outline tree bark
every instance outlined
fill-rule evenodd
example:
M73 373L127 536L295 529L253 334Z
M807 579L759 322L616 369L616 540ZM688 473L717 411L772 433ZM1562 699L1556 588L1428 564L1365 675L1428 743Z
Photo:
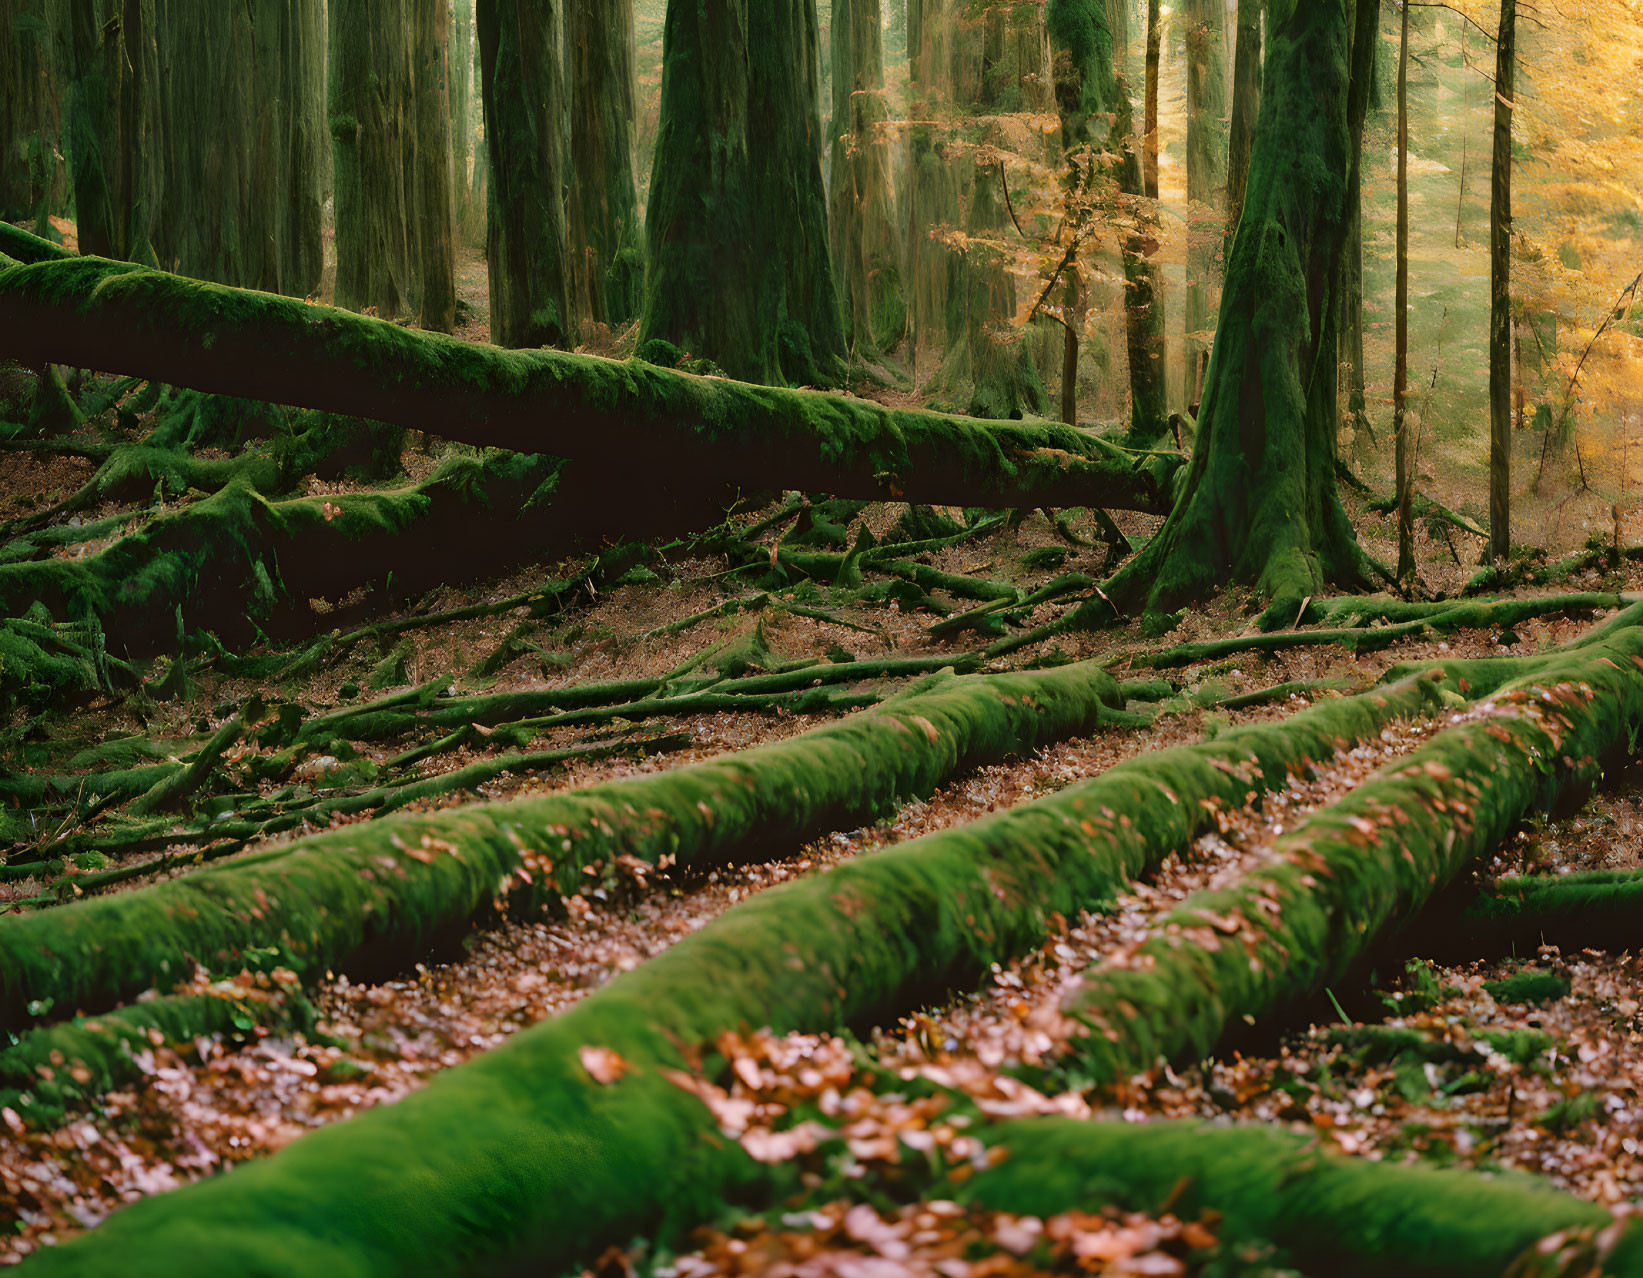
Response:
M632 0L570 0L567 39L567 67L573 123L571 131L571 186L568 215L571 306L578 319L617 328L630 322L643 308L645 250L637 192L636 147L636 88Z
M336 304L357 311L372 305L381 318L394 318L411 304L412 218L414 195L407 194L407 150L412 144L412 121L408 119L410 65L402 7L383 0L329 0L330 44L329 110L335 162Z
M61 0L15 0L0 7L0 144L0 220L31 223L37 235L50 234L49 215L65 210L68 186L63 155L69 145L62 117L66 106L64 90L72 78L72 55L61 52L69 7Z
M1265 624L1286 625L1326 581L1355 585L1365 580L1366 568L1335 486L1336 307L1333 296L1347 220L1349 57L1347 0L1320 0L1297 7L1273 27L1246 203L1223 291L1219 320L1198 421L1198 438L1180 501L1157 536L1108 586L1120 608L1164 610L1177 607L1228 580L1248 581L1273 602Z
M74 77L72 96L71 154L77 230L83 253L122 259L127 253L129 210L121 201L118 177L121 149L119 105L123 60L117 12L111 11L111 0L70 0Z
M846 374L844 333L828 250L826 197L821 173L818 36L815 0L716 0L711 5L674 0L667 12L660 124L646 221L650 272L640 339L667 343L676 351L710 359L735 378L772 384L838 385Z
M419 325L428 331L449 332L455 327L456 309L454 228L455 213L452 188L451 127L449 65L450 0L415 0L412 12L415 141L413 199L418 263Z
M1347 370L1348 420L1354 432L1370 433L1365 385L1362 249L1362 136L1377 75L1380 0L1357 0L1358 16L1353 48L1355 90L1348 115L1353 141L1353 158L1348 190L1350 210L1346 245L1343 257L1340 295L1340 333L1341 361Z
M884 99L884 73L879 0L835 0L832 21L832 90L830 223L835 274L839 284L846 341L855 362L874 364L901 342L908 329L907 306L902 291L899 263L901 250L892 203L889 143L884 127L889 115Z
M1211 339L1197 335L1211 326L1211 295L1218 275L1217 262L1224 240L1220 208L1226 197L1227 126L1223 123L1228 111L1223 50L1224 0L1189 0L1186 6L1187 196L1189 201L1185 322L1186 403L1197 403Z
M1502 0L1497 45L1491 197L1490 448L1490 520L1489 559L1499 568L1509 562L1511 539L1510 510L1511 497L1512 391L1511 238L1512 116L1514 103L1515 31L1516 0Z
M1409 435L1408 400L1408 253L1409 229L1408 182L1408 111L1407 92L1409 9L1406 3L1401 12L1401 29L1397 89L1398 116L1397 139L1397 193L1395 315L1394 426L1399 555L1396 576L1403 582L1415 573L1412 508L1414 448Z
M469 443L588 459L669 476L686 489L716 482L763 490L786 488L942 504L1026 507L1091 505L1163 511L1160 482L1096 436L1058 426L979 422L922 412L892 412L868 401L818 393L780 390L682 374L637 360L625 363L559 353L513 354L402 329L392 323L96 259L68 258L0 271L0 347L26 363L55 362L143 376L175 385L383 420Z
M1159 197L1158 174L1159 79L1160 76L1162 23L1160 0L1148 0L1147 36L1144 93L1144 115L1142 145L1142 165L1143 193L1147 198L1155 200Z
M1231 114L1228 140L1226 241L1224 260L1230 260L1232 240L1236 232L1245 199L1251 152L1261 96L1262 61L1262 3L1258 0L1238 0L1237 10Z
M565 93L562 69L562 0L478 0L476 22L481 55L485 137L489 164L489 225L488 251L491 340L500 346L513 347L565 346L570 336L567 273Z

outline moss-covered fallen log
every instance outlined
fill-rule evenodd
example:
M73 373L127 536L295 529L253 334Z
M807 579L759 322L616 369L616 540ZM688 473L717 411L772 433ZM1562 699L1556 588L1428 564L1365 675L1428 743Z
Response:
M48 999L59 1013L104 1008L172 978L190 959L223 969L248 947L278 945L298 973L401 967L439 942L464 935L478 919L510 906L528 911L584 887L583 868L627 855L658 865L702 863L793 847L816 833L869 822L899 800L926 795L950 775L1095 726L1117 701L1116 686L1097 666L1088 663L1035 674L936 678L874 709L790 739L679 769L553 795L352 825L152 886L31 914L0 917L0 1030L34 1020L28 1008Z
M18 611L39 601L69 619L95 619L114 647L140 650L176 642L180 625L250 635L247 613L270 621L282 608L290 625L314 626L309 598L339 599L362 587L383 586L391 573L398 589L412 590L472 572L468 536L500 541L543 533L540 520L520 516L530 502L553 491L558 466L541 458L496 454L449 459L424 481L399 490L358 492L339 499L302 498L274 503L240 483L150 523L92 556L0 565L0 610Z
M1342 1278L1499 1278L1509 1272L1524 1278L1553 1271L1536 1266L1534 1252L1541 1240L1563 1232L1595 1234L1614 1223L1609 1212L1526 1175L1480 1173L1351 1158L1322 1151L1316 1138L1265 1127L1222 1127L1196 1122L1092 1123L1063 1119L1030 1119L979 1130L988 1145L1008 1152L998 1165L975 1176L957 1191L962 1200L1021 1215L1045 1216L1107 1204L1144 1212L1170 1211L1185 1220L1218 1213L1222 1244L1267 1244L1278 1249L1277 1263ZM1616 1276L1643 1274L1643 1231L1632 1226L1594 1273Z
M1579 652L1548 658L1534 677L1505 686L1408 756L1389 764L1351 792L1308 815L1275 842L1271 856L1229 887L1197 892L1155 924L1141 943L1089 970L1063 1003L1063 1010L1091 1030L1068 1048L1081 1076L1114 1083L1159 1061L1200 1060L1212 1052L1230 1028L1293 1008L1340 977L1417 913L1472 860L1493 851L1523 817L1595 782L1608 762L1632 750L1643 713L1643 632L1633 631Z
M998 507L1090 505L1163 512L1168 502L1156 479L1091 433L1055 424L989 423L925 412L889 410L866 400L691 376L639 361L618 362L551 351L503 351L401 328L393 323L267 294L192 281L125 263L79 257L0 270L0 347L19 360L127 372L179 386L381 420L464 442L629 467L639 457L657 474L699 487L703 476L754 490L801 488L855 497Z
M1569 953L1589 948L1618 952L1635 951L1643 944L1643 870L1620 869L1577 872L1564 875L1517 875L1504 877L1479 889L1459 889L1447 895L1399 946L1441 962L1467 961L1494 956L1533 956L1541 945L1554 945Z
M0 1049L0 1106L10 1109L31 1125L49 1125L63 1118L67 1110L120 1087L138 1082L154 1072L152 1049L166 1045L190 1052L201 1037L241 1042L268 1033L313 1030L315 1011L289 973L244 973L231 980L217 981L191 992L163 996L93 1017L85 1017L23 1033L14 1044Z
M668 1072L690 1066L690 1050L742 1025L809 1031L866 1026L975 980L988 966L1041 943L1053 916L1092 907L1214 823L1217 803L1235 805L1430 703L1431 685L1412 683L1304 711L1286 723L1233 730L1214 742L1148 755L1028 805L879 852L757 895L580 1003L394 1105L312 1134L263 1163L121 1211L97 1230L35 1260L43 1274L90 1274L111 1263L130 1275L349 1273L352 1277L473 1274L512 1266L554 1273L664 1223L685 1226L716 1212L737 1184L757 1174L699 1101L669 1080Z

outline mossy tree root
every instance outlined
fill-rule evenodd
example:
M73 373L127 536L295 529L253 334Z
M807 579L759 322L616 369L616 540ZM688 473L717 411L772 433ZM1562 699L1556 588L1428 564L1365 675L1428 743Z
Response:
M30 1005L49 999L59 1012L107 1007L175 976L191 958L222 969L247 947L279 945L289 966L303 974L387 964L393 968L510 904L528 912L585 887L584 867L629 855L656 865L709 863L795 845L815 833L868 822L900 800L925 795L955 773L1096 726L1117 701L1116 685L1096 667L1089 663L1036 674L935 678L872 710L787 740L671 771L540 797L351 825L157 885L0 920L0 1029L27 1025Z
M1110 1083L1149 1067L1158 1060L1202 1060L1241 1019L1260 1020L1315 995L1417 914L1467 863L1495 848L1525 815L1597 780L1606 761L1634 747L1643 698L1643 632L1634 632L1580 653L1549 658L1536 676L1508 685L1413 753L1390 764L1344 797L1314 812L1277 840L1272 857L1229 888L1199 891L1162 919L1135 950L1090 969L1064 1001L1062 1010L1091 1028L1069 1048L1081 1075Z
M273 1157L177 1193L135 1204L93 1232L35 1260L44 1275L89 1273L117 1258L123 1273L171 1278L252 1268L265 1274L446 1275L516 1264L554 1273L664 1222L684 1227L717 1211L736 1187L760 1175L696 1098L669 1081L668 1071L689 1067L688 1050L740 1025L769 1025L778 1032L864 1026L974 979L988 967L1040 942L1052 916L1091 907L1213 822L1209 800L1235 805L1402 714L1419 712L1433 696L1430 684L1412 683L1304 711L1285 724L1236 730L1214 742L1150 755L1030 804L880 852L757 895L576 1005L400 1102L314 1133ZM606 1049L622 1062L621 1078L602 1085L584 1067L584 1049Z
M1524 1278L1553 1272L1552 1257L1533 1255L1540 1240L1565 1231L1594 1235L1614 1223L1609 1212L1523 1174L1488 1175L1321 1153L1316 1139L1268 1127L1221 1127L1198 1122L1094 1123L1046 1117L981 1129L985 1141L1008 1155L959 1189L959 1198L1003 1211L1040 1217L1110 1203L1131 1211L1172 1212L1185 1220L1218 1212L1222 1244L1263 1243L1279 1248L1281 1263L1312 1273L1368 1278L1394 1273L1412 1278L1497 1278L1509 1272ZM1643 1231L1633 1225L1610 1251L1600 1271L1613 1276L1643 1274Z
M800 488L857 497L996 507L1091 505L1162 512L1169 502L1155 479L1091 433L1053 424L987 423L929 412L889 410L866 400L691 376L636 360L624 363L551 351L499 351L300 301L188 280L124 263L81 257L0 270L0 346L17 358L127 372L181 386L376 419L466 442L624 466L642 455L659 475L713 478L745 489Z
M1313 630L1280 630L1226 639L1186 643L1160 652L1138 656L1133 663L1139 668L1165 668L1193 664L1247 652L1275 652L1303 646L1338 645L1360 652L1379 650L1399 640L1428 633L1451 634L1463 629L1507 629L1532 618L1584 613L1625 607L1635 601L1627 594L1584 592L1541 598L1453 603L1411 603L1378 596L1320 601L1307 607L1305 617L1349 622L1348 626ZM1389 618L1392 624L1371 627L1371 620Z

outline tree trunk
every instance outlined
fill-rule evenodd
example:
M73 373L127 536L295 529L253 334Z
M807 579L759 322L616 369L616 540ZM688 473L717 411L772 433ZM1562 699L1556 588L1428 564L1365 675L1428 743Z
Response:
M37 235L50 235L49 215L66 207L67 184L63 154L69 145L62 119L65 87L72 77L72 57L66 59L60 50L68 9L63 0L16 0L0 6L0 220L31 223Z
M373 305L379 317L393 318L411 304L412 204L406 189L407 150L412 144L412 122L408 117L410 65L402 8L382 0L330 0L330 124L335 147L336 302L355 311Z
M1162 25L1160 0L1148 0L1148 14L1144 93L1144 116L1142 146L1142 164L1143 192L1147 198L1157 200L1159 193L1158 174L1159 78L1160 74Z
M1408 402L1408 252L1409 230L1408 185L1408 118L1407 85L1409 12L1407 4L1402 9L1397 91L1398 113L1397 144L1397 195L1395 316L1394 427L1399 556L1396 575L1401 582L1415 573L1412 509L1414 446L1409 437Z
M121 203L118 172L120 165L120 97L123 56L119 34L118 13L111 8L118 0L70 0L73 57L75 73L71 104L71 155L79 245L83 253L112 258L126 257L129 210Z
M1092 146L1098 154L1113 156L1106 172L1119 190L1112 220L1117 223L1125 282L1124 303L1131 403L1128 443L1149 448L1166 430L1163 347L1163 312L1151 259L1159 244L1153 205L1144 198L1140 147L1133 131L1133 112L1126 83L1115 72L1115 49L1104 0L1052 0L1046 9L1046 21L1055 54L1055 87L1064 140L1070 156L1078 147Z
M453 147L454 197L458 235L464 244L482 243L485 233L485 182L486 162L477 127L475 82L478 62L473 0L453 0L449 64Z
M567 238L564 192L566 177L566 105L562 67L561 0L478 0L476 22L481 55L485 134L489 166L489 289L492 342L509 348L565 345L571 335L566 273Z
M642 342L664 341L677 351L710 359L738 379L775 384L838 385L845 375L845 341L828 249L826 199L821 170L818 37L815 0L718 0L711 4L671 0L666 18L660 123L647 216L650 274L641 333Z
M1340 297L1340 360L1348 372L1348 419L1354 435L1370 433L1365 385L1362 249L1362 136L1372 93L1354 94L1349 122L1353 139L1353 158L1348 190L1350 210L1346 245L1343 257ZM1363 76L1373 87L1378 59L1380 0L1357 0L1359 13L1353 49L1355 76Z
M1077 382L1079 347L1079 335L1082 330L1082 310L1076 249L1070 257L1064 272L1067 278L1066 297L1063 320L1063 352L1061 394L1061 421L1073 427L1078 424L1077 401Z
M1336 308L1333 297L1347 222L1349 59L1347 0L1316 0L1273 25L1246 204L1228 270L1198 424L1198 438L1181 499L1157 537L1113 580L1108 593L1121 608L1159 610L1177 607L1230 579L1249 582L1274 602L1266 620L1288 625L1306 596L1318 594L1326 581L1355 586L1364 580L1366 564L1337 495L1335 483Z
M1231 115L1228 138L1226 242L1224 260L1230 259L1232 242L1242 211L1248 179L1251 151L1261 95L1262 61L1262 5L1259 0L1238 0L1237 11Z
M907 306L901 289L900 245L892 202L889 143L884 127L887 119L879 0L835 0L832 21L832 93L830 223L835 274L839 284L846 339L855 362L873 364L901 342L908 328Z
M1187 194L1189 203L1185 321L1186 403L1197 403L1211 338L1201 335L1211 324L1211 297L1218 273L1217 262L1224 240L1220 207L1226 195L1227 126L1223 123L1228 111L1223 50L1224 0L1190 0L1186 6Z
M1494 119L1491 218L1490 406L1491 414L1489 559L1500 568L1509 562L1511 537L1510 514L1512 354L1511 280L1511 129L1514 100L1515 28L1516 0L1502 0L1497 47Z
M454 230L455 215L452 191L451 128L448 68L450 20L450 0L415 0L412 10L415 104L414 188L411 193L415 219L421 328L431 331L450 332L454 328L456 312Z
M908 360L917 381L924 356L939 349L944 328L947 277L944 247L932 238L933 228L958 221L957 192L942 152L937 147L938 128L932 123L945 108L949 89L947 43L951 25L945 0L907 0L909 35L909 106L913 122L910 128L905 201L907 298L911 317L912 345Z
M378 419L469 443L594 461L669 477L686 489L716 483L761 490L796 488L874 499L1011 507L1097 505L1163 511L1160 482L1096 436L1057 425L985 423L924 412L890 411L868 401L828 394L780 390L693 376L648 364L544 352L526 357L405 330L392 323L260 294L201 284L143 268L74 257L0 271L0 348L31 364L54 362L134 374L180 386Z
M636 91L632 0L570 0L568 11L567 67L572 115L568 241L571 306L576 318L617 328L637 317L643 302L645 263L643 234L637 195L636 146Z

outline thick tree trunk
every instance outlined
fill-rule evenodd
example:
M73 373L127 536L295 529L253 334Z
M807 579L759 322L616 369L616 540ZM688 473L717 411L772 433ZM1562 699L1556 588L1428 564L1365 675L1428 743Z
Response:
M1258 0L1238 0L1237 10L1231 114L1228 138L1226 243L1224 258L1230 261L1232 240L1236 232L1245 199L1251 152L1261 96L1262 62L1262 3Z
M1224 240L1221 206L1226 197L1228 136L1225 120L1228 110L1223 49L1224 0L1190 0L1186 6L1187 196L1189 201L1185 322L1186 401L1196 404L1210 347L1211 302Z
M640 361L625 363L557 353L513 354L405 330L387 322L284 299L187 281L156 271L96 259L70 258L0 271L0 347L26 363L54 362L136 374L179 386L378 419L470 443L594 460L671 477L685 490L716 482L763 490L788 488L953 505L1034 506L1090 505L1163 510L1159 482L1093 435L1059 426L982 423L923 412L893 412L861 399L760 387L679 373Z
M667 8L660 124L647 215L650 272L641 340L666 342L679 352L707 358L741 380L776 384L838 385L845 374L845 340L828 250L826 199L821 172L818 35L815 0L721 0L709 5L676 0Z
M477 0L477 29L481 55L486 149L489 159L489 226L488 251L491 340L500 346L515 347L564 346L571 335L566 273L567 240L564 189L567 178L566 104L562 66L562 0Z
M412 42L415 128L414 163L415 180L410 194L415 217L419 295L419 324L425 331L450 332L454 328L456 308L454 232L455 213L452 190L451 132L448 67L449 58L450 0L414 0L412 15Z
M901 250L892 203L889 138L884 129L889 114L885 103L880 0L836 0L832 20L832 87L830 229L846 339L854 361L875 365L907 335L908 318L899 265Z
M335 160L336 304L357 311L373 306L380 317L393 318L411 305L412 201L406 191L407 151L412 144L412 121L408 116L410 67L404 15L400 7L381 0L329 0L330 46L329 108Z
M1365 577L1365 563L1337 495L1335 484L1336 307L1334 297L1346 224L1350 142L1348 120L1350 27L1346 0L1317 0L1273 25L1248 194L1226 279L1198 424L1198 438L1181 500L1158 535L1113 581L1108 592L1123 609L1162 610L1177 607L1230 579L1248 581L1274 602L1269 619L1287 625L1306 596L1319 594L1325 581L1356 585Z
M567 69L572 117L568 238L571 307L576 318L618 329L638 315L643 303L645 267L644 242L637 193L636 148L636 88L632 0L568 0Z
M64 125L65 89L72 77L72 55L61 35L66 30L69 6L62 0L16 0L0 6L0 220L31 223L37 234L49 234L49 215L65 209L68 187L63 154L69 147Z
M1395 257L1395 355L1393 397L1398 540L1399 550L1396 576L1402 582L1415 573L1412 512L1414 451L1408 412L1408 267L1409 219L1408 177L1408 103L1407 99L1409 10L1407 4L1402 8L1397 87L1397 211Z
M118 172L121 162L120 105L123 58L118 17L112 6L118 0L69 0L75 73L71 101L71 154L77 229L82 252L119 259L127 256L129 207L122 202Z
M1511 356L1512 321L1510 284L1512 211L1511 206L1512 146L1511 130L1515 93L1514 81L1516 0L1502 0L1497 44L1494 119L1491 213L1490 413L1491 418L1489 559L1499 567L1505 567L1510 557L1511 532L1510 519L1512 361Z

